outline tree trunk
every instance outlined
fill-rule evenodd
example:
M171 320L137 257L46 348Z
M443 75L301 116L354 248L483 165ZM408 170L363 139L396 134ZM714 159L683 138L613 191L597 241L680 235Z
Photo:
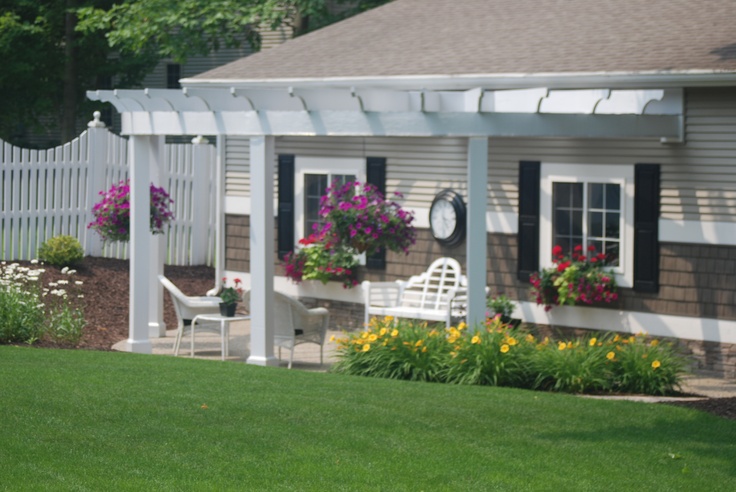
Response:
M61 116L61 135L62 143L66 143L76 136L77 90L77 65L75 45L75 28L77 20L76 14L71 11L76 7L76 0L66 0L67 13L65 15L64 58L63 89L63 96Z

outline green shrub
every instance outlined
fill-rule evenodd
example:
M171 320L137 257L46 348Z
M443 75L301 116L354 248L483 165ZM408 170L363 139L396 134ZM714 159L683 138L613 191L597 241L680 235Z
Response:
M82 337L85 324L81 300L82 296L80 288L83 282L62 278L43 287L41 277L45 270L32 267L25 267L15 263L7 265L4 261L0 266L0 344L13 343L25 343L32 344L43 338L58 344L76 345ZM76 272L65 267L60 271L65 275L70 277Z
M604 341L612 339L612 335L603 334L600 338L588 336L577 340L551 342L548 340L540 345L532 361L532 368L535 374L534 389L576 393L589 393L608 392L613 389L613 362L606 357L611 348L604 345Z
M648 341L642 334L626 338L614 337L615 344L612 348L615 354L613 369L615 373L616 390L625 393L636 393L660 395L664 395L672 393L674 387L679 386L680 378L686 367L686 360L673 348L671 343L662 343L656 339Z
M365 331L338 340L339 359L331 369L337 373L404 380L439 381L449 350L444 333L435 329L430 330L425 323L413 323L406 320L395 321L391 316L383 318L373 318Z
M77 239L67 235L60 235L49 239L40 246L38 253L39 259L51 265L59 267L69 267L77 265L84 258L84 251L81 245Z
M462 323L457 327L430 330L425 323L419 324L404 320L396 321L391 317L372 319L365 331L348 335L338 341L337 361L332 370L339 373L386 378L480 385L507 386L573 393L638 393L662 395L675 393L685 368L684 358L670 345L655 340L648 342L642 334L625 338L611 333L560 341L538 340L530 333L503 323L499 315L470 330Z
M446 382L461 384L508 386L523 388L530 387L533 380L530 370L530 366L526 363L533 354L536 345L534 337L501 322L500 315L488 320L485 326L470 333L459 330L465 326L461 324L458 329L451 327L448 331L447 341L451 348L445 374Z
M83 335L83 330L86 323L80 308L73 308L66 303L57 311L50 316L50 322L46 334L47 338L57 343L73 345L77 345Z
M4 261L0 269L0 343L34 343L44 335L45 319L39 278L43 270L23 267L16 263L7 266Z

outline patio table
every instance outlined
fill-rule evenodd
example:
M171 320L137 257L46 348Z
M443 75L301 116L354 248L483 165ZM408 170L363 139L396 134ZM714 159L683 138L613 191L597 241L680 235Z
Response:
M250 320L250 315L246 315L224 316L220 314L200 314L193 319L191 325L191 345L190 349L192 358L194 355L194 343L196 323L202 321L219 322L220 327L222 358L223 362L225 360L226 354L229 355L229 324L234 321Z

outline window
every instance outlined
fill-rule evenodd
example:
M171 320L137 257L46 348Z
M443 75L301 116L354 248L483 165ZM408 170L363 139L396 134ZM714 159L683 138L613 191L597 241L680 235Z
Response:
M557 245L561 246L566 255L570 255L575 246L581 245L586 249L591 245L599 252L605 253L616 274L618 285L630 288L633 284L633 224L634 166L551 164L543 164L541 165L540 188L540 240L539 263L542 268L552 266L552 248Z
M365 181L365 163L364 159L334 158L295 157L295 213L294 217L295 225L295 241L314 232L314 225L321 225L319 216L320 200L328 187L335 183L343 184L350 181Z
M165 86L169 89L177 89L181 88L179 81L181 78L181 65L177 64L170 63L166 65L167 72L166 77L167 85Z

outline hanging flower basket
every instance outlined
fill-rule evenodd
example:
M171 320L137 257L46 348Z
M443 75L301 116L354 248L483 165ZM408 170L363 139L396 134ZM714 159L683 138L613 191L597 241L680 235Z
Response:
M98 192L104 198L93 206L92 212L95 218L87 227L97 232L105 242L120 241L129 241L130 237L130 182L126 180L112 186L109 190ZM165 233L165 228L174 217L173 213L170 208L173 201L164 189L150 184L151 197L150 220L150 229L153 234L161 234Z
M416 231L412 223L414 219L413 214L402 209L398 202L386 200L376 187L368 183L350 182L343 185L336 184L328 188L326 194L321 199L320 215L326 222L321 234L334 234L340 244L347 245L358 253L372 254L382 249L408 254L408 248L416 242ZM399 199L402 195L397 192L393 195Z

